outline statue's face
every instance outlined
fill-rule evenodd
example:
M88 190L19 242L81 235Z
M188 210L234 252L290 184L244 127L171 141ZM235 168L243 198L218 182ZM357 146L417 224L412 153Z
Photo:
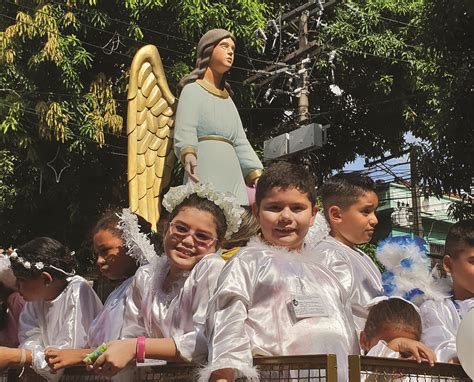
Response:
M224 39L223 39L214 47L209 65L210 68L222 74L228 71L231 67L233 63L234 57L235 45L233 39L229 37Z

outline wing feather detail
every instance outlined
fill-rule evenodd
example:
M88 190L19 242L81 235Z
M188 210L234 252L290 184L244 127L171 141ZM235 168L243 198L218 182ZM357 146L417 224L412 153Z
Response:
M129 199L130 209L142 216L151 223L154 229L159 218L161 209L160 199L163 191L169 186L175 159L172 147L174 127L175 98L171 92L167 83L161 59L157 48L151 44L141 48L136 54L131 64L128 92L128 107L127 124L128 146L128 169Z

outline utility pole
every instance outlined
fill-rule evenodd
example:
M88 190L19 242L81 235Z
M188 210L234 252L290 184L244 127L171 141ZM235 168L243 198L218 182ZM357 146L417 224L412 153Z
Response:
M298 115L300 123L306 122L309 118L309 98L308 71L306 70L303 62L301 62L299 66L299 73L301 74L302 88L299 99L298 104ZM306 10L301 13L299 21L299 50L303 51L307 49L308 43L308 20L309 12Z
M411 193L413 216L413 234L423 238L423 229L421 213L420 204L420 196L418 190L418 184L419 180L418 175L418 165L417 167L418 155L417 149L414 145L410 150L410 161L411 183Z

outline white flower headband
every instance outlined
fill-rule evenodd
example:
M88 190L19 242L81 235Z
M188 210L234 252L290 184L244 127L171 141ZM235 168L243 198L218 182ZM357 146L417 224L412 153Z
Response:
M18 263L22 265L24 268L29 270L33 267L40 271L46 268L55 270L69 277L71 277L75 275L75 271L73 269L72 272L67 272L62 269L49 264L45 264L42 262L36 262L32 264L30 261L25 261L22 257L18 256L18 255L15 249L10 255L9 258L14 260ZM72 256L76 253L73 251L68 255Z
M189 183L188 184L176 187L172 187L164 197L162 203L166 210L171 213L175 207L182 203L187 198L194 193L201 198L205 198L217 205L223 212L226 219L227 229L225 235L225 239L229 239L233 233L237 232L241 223L241 217L244 211L244 210L238 203L235 197L230 193L223 193L216 191L211 184Z
M119 222L117 226L122 232L122 237L128 250L128 255L136 260L141 266L151 262L156 255L155 248L151 243L147 235L141 231L138 222L138 216L130 211L128 208L124 208L121 214L116 214L119 218Z

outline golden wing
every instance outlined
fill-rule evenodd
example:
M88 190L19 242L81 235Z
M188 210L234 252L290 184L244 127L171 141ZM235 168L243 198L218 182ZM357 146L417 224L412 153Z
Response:
M128 93L128 109L127 124L128 146L128 180L130 209L143 217L152 224L153 229L156 229L156 224L159 218L161 209L160 197L162 190L169 185L174 163L174 154L172 149L173 139L174 110L175 98L168 87L160 55L156 47L152 45L146 45L139 50L134 57L131 66Z

